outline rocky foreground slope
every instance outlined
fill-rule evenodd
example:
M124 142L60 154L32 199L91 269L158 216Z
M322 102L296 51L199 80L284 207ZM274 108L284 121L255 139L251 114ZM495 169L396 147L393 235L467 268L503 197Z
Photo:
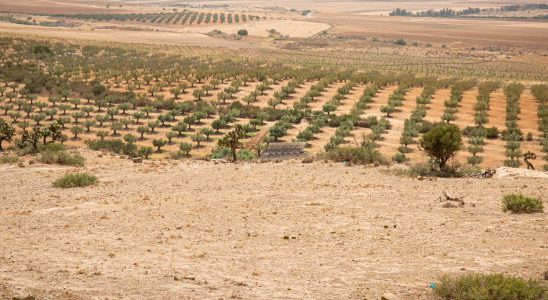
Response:
M127 299L242 298L284 298L377 299L387 292L403 299L430 297L429 284L444 274L457 274L465 272L499 272L540 279L548 263L547 214L516 215L502 212L501 199L504 194L518 192L542 198L546 207L548 181L544 178L503 177L488 179L418 179L391 175L381 168L347 167L342 164L318 162L303 165L299 162L226 164L195 161L146 161L140 164L107 155L83 151L87 159L86 168L76 168L24 163L24 167L5 165L0 167L0 299L23 295L35 295L40 299L121 298ZM67 172L77 170L95 174L100 182L97 186L63 190L52 187L52 182ZM465 205L449 208L437 199L444 192L464 198Z

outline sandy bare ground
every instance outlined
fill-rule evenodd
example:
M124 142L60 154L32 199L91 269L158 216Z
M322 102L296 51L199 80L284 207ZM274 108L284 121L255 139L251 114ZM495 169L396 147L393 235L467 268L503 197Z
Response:
M134 163L106 155L99 159L96 152L83 151L88 160L86 167L79 169L96 174L101 182L95 187L61 190L50 187L53 181L73 168L35 164L21 168L14 165L0 166L0 241L0 298L31 294L40 299L216 299L224 298L301 299L377 299L387 291L406 299L429 298L427 285L444 273L458 274L466 272L501 272L539 279L548 262L548 240L545 235L548 223L546 214L518 215L503 213L500 206L501 196L513 192L521 192L548 200L547 179L517 178L420 180L386 174L380 169L370 169L318 162L311 164L295 162L252 164L216 164L208 162L182 161ZM444 208L436 199L445 190L456 196L466 196L463 208Z
M137 31L110 29L101 29L91 30L85 29L53 28L38 26L30 26L0 22L0 32L18 34L28 36L34 36L42 38L51 38L68 41L74 40L87 41L97 41L161 45L165 44L183 46L192 46L216 48L249 49L257 48L255 44L231 40L217 39L203 34L192 32L174 31Z
M300 38L304 38L309 37L326 30L330 29L330 25L323 23L294 20L268 20L259 22L252 23L227 25L223 24L193 28L189 28L188 31L207 33L216 30L231 34L236 34L241 29L246 29L251 36L269 37L269 30L273 29L285 36Z

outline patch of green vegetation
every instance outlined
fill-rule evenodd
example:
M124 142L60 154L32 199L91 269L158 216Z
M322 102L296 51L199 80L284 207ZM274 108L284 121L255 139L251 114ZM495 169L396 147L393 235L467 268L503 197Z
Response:
M520 278L507 276L500 274L484 275L486 274L466 274L456 277L444 276L434 290L435 294L442 299L449 300L512 300L516 299L525 300L536 300L547 299L548 295L548 289L546 285L534 280L528 280Z
M103 140L90 140L84 141L90 149L97 151L106 151L118 154L122 154L127 155L131 157L138 157L138 150L137 146L133 143L127 143L120 139L107 139Z
M72 166L84 166L85 159L81 155L69 153L64 145L55 143L51 143L44 146L40 147L40 153L37 161L47 164L52 164Z
M510 194L503 197L503 211L510 211L514 213L528 213L543 212L543 204L541 200L537 198L530 197L524 196L520 194Z
M69 173L60 178L53 183L54 187L62 188L66 188L83 187L97 184L98 180L96 176L86 173Z
M377 163L386 164L386 160L380 153L380 152L372 147L336 147L326 153L326 158L332 160L339 162L346 162L354 164L368 164Z
M0 164L15 164L20 162L21 161L19 157L15 156L6 155L2 155L1 157L0 155Z
M252 160L256 158L255 154L252 150L248 149L241 149L237 154L238 159L241 160Z

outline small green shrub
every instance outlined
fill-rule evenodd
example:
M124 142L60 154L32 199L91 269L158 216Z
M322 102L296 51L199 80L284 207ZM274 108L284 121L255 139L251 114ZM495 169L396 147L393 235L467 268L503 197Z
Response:
M47 145L40 149L40 155L37 161L47 164L52 164L74 166L83 166L85 161L83 157L78 154L72 154L66 151L66 147L61 144L52 143Z
M98 140L87 140L86 143L90 149L97 151L102 151L100 150L112 152L118 154L122 154L127 155L131 157L138 157L138 149L134 143L126 143L120 139Z
M335 147L326 153L326 158L332 160L339 162L347 162L355 164L366 164L377 163L386 164L386 159L381 155L379 151L371 147Z
M524 300L538 300L545 299L548 295L548 288L543 284L537 281L505 276L501 274L494 274L490 275L480 274L467 274L456 277L443 276L434 291L436 295L442 299L449 300L509 300L517 299Z
M15 164L20 162L21 161L19 157L15 156L4 155L0 156L0 164Z
M86 186L95 185L98 181L97 177L93 175L85 173L69 173L60 178L53 183L53 187L64 188L84 187Z
M243 149L238 152L237 156L239 160L252 160L256 158L255 155L255 153L251 150L247 149Z
M51 142L44 145L43 144L38 146L39 150L40 151L44 151L48 150L53 151L60 151L65 150L67 149L66 145L61 143L55 142Z
M397 45L407 45L407 42L403 39L400 38L400 39L395 40L393 43Z
M543 212L543 204L541 200L537 198L529 197L524 196L520 194L510 194L503 197L503 211L511 211L514 213L528 213Z
M486 137L489 139L494 139L498 138L499 134L499 130L495 127L489 127L491 128L486 128Z
M405 154L406 153L398 152L391 159L397 163L403 163L409 160Z
M227 157L229 157L231 153L230 149L225 147L217 147L213 152L211 155L211 158L214 159L219 159Z
M426 176L448 178L459 178L467 176L481 172L481 169L477 166L461 166L460 164L448 165L443 169L439 169L436 163L432 161L427 161L429 162L419 163L411 166L408 170L402 171L398 171L396 175L404 175L413 177L420 176Z

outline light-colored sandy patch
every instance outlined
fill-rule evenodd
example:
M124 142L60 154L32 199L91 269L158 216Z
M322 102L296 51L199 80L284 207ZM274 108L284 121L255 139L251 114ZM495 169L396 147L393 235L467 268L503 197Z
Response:
M281 34L285 36L303 38L312 36L318 33L329 29L330 25L324 23L294 20L268 20L264 21L253 23L226 25L218 25L195 28L187 28L191 32L195 32L206 33L217 30L230 34L236 34L239 30L244 29L248 31L249 35L264 37L269 37L269 31L273 29Z
M105 41L110 42L135 43L148 44L164 44L184 46L193 46L217 48L232 48L236 49L247 48L254 48L258 47L250 43L239 42L234 40L217 39L203 34L193 32L171 31L134 31L111 29L90 29L56 28L37 26L30 26L0 22L0 31L6 33L22 34L26 35L65 40Z

